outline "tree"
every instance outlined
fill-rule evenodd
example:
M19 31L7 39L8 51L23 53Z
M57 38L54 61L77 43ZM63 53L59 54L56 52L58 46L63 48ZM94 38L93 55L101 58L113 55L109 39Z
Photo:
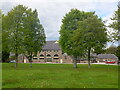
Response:
M93 13L93 14L88 17L89 18L82 20L84 21L79 21L79 27L76 31L75 30L73 35L72 37L75 44L76 42L76 45L79 45L83 47L88 54L87 53L88 59L88 68L90 68L90 57L91 49L102 48L104 47L107 41L108 40L105 26L100 17L99 19L98 16Z
M112 33L113 35L112 36L113 36L113 39L114 41L118 41L118 44L120 39L120 7L118 7L118 10L117 10L114 12L114 14L112 18L110 18L113 22L108 26L111 28L115 31ZM110 50L113 53L114 52L119 59L120 61L120 45L117 47L117 50L116 49L115 50L113 50L114 48L112 50ZM113 50L113 51L112 50Z
M15 7L9 12L8 13L6 17L7 17L6 23L4 23L8 25L4 27L6 28L5 31L8 32L8 37L7 35L9 43L8 46L11 52L15 53L16 61L15 67L17 67L18 60L18 56L21 52L22 54L23 48L22 40L23 42L24 38L22 37L23 35L23 31L25 30L23 26L24 20L24 18L26 14L27 7L26 7L22 5L19 5Z
M106 49L105 53L110 54L115 54L116 56L117 47L115 46L110 46L110 47Z
M114 14L112 18L110 18L113 22L108 26L111 28L113 28L114 32L112 34L113 39L116 41L118 41L119 40L118 35L120 31L119 32L119 28L120 28L118 24L120 24L120 22L118 22L118 18L120 18L120 8L118 8L118 10L114 12Z
M98 54L102 54L105 53L105 48L103 47L104 48L98 47L94 49L93 53L96 53L98 56Z
M116 55L118 58L120 62L120 46L118 46L116 51Z
M24 23L24 27L26 30L24 32L24 44L23 42L24 46L24 51L25 49L24 54L28 59L30 63L30 67L32 67L32 59L34 56L35 55L36 55L38 51L41 51L43 44L44 46L45 40L45 35L44 30L41 24L40 23L39 18L38 20L38 15L37 10L32 11L30 8L28 11L27 9L27 17L23 20L27 21Z
M75 45L77 44L75 44L76 39L74 40L72 39L74 35L75 36L77 35L73 32L77 30L79 25L78 24L79 21L82 21L88 17L93 13L89 12L80 11L76 9L71 9L71 10L70 12L66 14L62 20L62 24L60 30L60 38L59 42L63 51L63 52L67 53L67 54L72 56L74 60L73 59L74 64L74 68L77 68L76 58L82 54L83 53L80 53L84 51L84 47L80 46L80 44Z
M2 54L2 10L0 10L0 57L3 55ZM1 63L2 59L1 61L2 58L0 58L0 61Z
M2 61L5 62L9 59L10 52L9 45L9 37L8 24L8 17L3 14L2 15Z
M7 62L7 61L9 58L10 53L6 51L2 51L2 62Z
M42 46L45 42L45 37L44 30L38 18L37 10L32 11L31 7L29 10L29 8L22 5L19 5L15 7L9 12L8 13L5 17L4 21L3 19L4 24L3 27L5 29L3 29L5 33L4 32L4 36L6 33L5 39L7 40L3 41L5 45L5 46L9 48L10 52L15 53L16 61L15 67L17 67L18 59L18 55L20 54L24 54L29 60L31 64L32 61L33 53L35 54L39 51L40 51ZM9 44L8 42L9 40Z
M105 53L111 54L115 54L118 58L119 60L118 61L119 63L120 57L120 46L116 47L117 46L109 46L111 47L107 48Z

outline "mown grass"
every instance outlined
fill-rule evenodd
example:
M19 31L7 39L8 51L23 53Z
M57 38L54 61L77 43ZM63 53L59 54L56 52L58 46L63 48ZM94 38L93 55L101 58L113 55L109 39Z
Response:
M91 65L91 67L92 68L88 69L87 64L79 64L77 69L74 69L72 64L33 64L33 68L29 68L29 64L19 64L18 68L16 70L13 66L15 65L13 63L9 63L7 64L2 64L2 88L118 88L118 66L110 65Z

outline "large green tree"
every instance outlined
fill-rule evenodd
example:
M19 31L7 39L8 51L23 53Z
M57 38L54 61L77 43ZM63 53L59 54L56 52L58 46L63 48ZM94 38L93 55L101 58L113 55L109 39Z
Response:
M0 63L2 60L1 61L2 57L1 59L2 54L2 10L0 10Z
M105 53L110 54L115 54L116 56L117 47L115 46L110 46L110 47L106 49Z
M37 55L38 50L39 51L41 51L42 48L40 48L44 45L45 41L45 36L44 29L40 23L38 16L37 10L32 11L30 8L28 11L27 9L27 17L23 20L27 21L24 23L25 32L24 33L24 44L23 42L24 46L24 51L25 49L24 54L28 59L30 63L30 67L32 67L32 58Z
M115 54L118 58L119 59L118 62L120 59L120 46L115 47L117 46L110 46L110 47L106 49L105 53L111 54Z
M3 28L5 28L5 32L8 32L8 36L5 37L8 37L8 40L6 40L10 42L6 44L10 45L8 46L11 52L15 53L16 61L15 67L17 67L18 61L18 56L21 52L22 54L23 49L23 45L22 43L24 39L23 36L23 31L25 30L23 26L24 20L25 15L26 17L26 13L27 7L26 7L22 5L19 5L15 7L9 12L8 13L6 17L7 18L5 22L5 24L8 24Z
M113 29L114 33L113 31L112 36L113 40L118 41L120 38L120 36L118 39L118 35L120 31L119 32L120 28L120 25L119 27L120 23L120 20L117 19L120 18L120 8L117 8L119 9L115 11L113 17L109 18L112 20L112 23L109 24L109 27ZM118 21L119 21L119 22L118 23Z
M62 20L62 24L60 30L60 38L59 42L63 51L64 52L73 57L74 67L75 68L77 68L77 64L76 61L77 57L81 55L81 53L82 55L84 51L84 47L83 47L79 44L76 45L74 41L73 39L72 41L73 36L75 36L77 35L73 32L76 31L79 27L79 23L77 22L82 21L88 17L92 14L92 12L88 12L80 11L77 9L71 9L71 11L64 16Z
M81 46L85 48L84 49L88 54L87 53L88 59L88 68L90 68L90 54L92 49L101 48L105 47L105 45L107 41L108 40L105 26L102 20L100 19L102 18L98 18L98 17L93 11L93 14L92 14L87 18L82 21L79 21L79 28L75 31L74 32L73 37L72 35L73 40L76 45L80 45L81 48Z
M8 17L3 14L2 15L2 61L5 62L9 59L10 52L9 45L9 37L8 24Z
M98 54L102 54L106 52L104 51L106 51L104 47L102 48L103 47L98 47L94 49L93 53L96 53L98 56Z
M118 58L120 62L120 46L118 46L116 51L116 55Z
M3 19L4 24L3 26L4 30L3 28L4 33L2 33L6 36L4 36L6 40L4 41L3 41L7 48L8 47L10 51L10 52L15 53L16 61L15 67L17 67L18 59L18 55L20 54L24 54L29 60L31 62L33 54L37 53L37 51L40 51L42 46L45 42L45 37L44 30L38 18L38 15L36 10L32 11L32 9L24 6L23 5L19 5L15 7L9 12L8 13L5 17L4 21Z

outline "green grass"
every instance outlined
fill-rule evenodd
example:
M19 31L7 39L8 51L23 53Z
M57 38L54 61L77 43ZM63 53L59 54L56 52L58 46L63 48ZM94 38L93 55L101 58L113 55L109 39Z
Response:
M118 66L110 65L91 65L91 67L92 68L88 69L87 64L79 64L77 69L74 69L72 64L33 64L33 68L29 68L29 64L19 64L17 69L16 70L13 66L15 65L13 63L10 63L6 64L2 64L2 87L5 88L118 88Z

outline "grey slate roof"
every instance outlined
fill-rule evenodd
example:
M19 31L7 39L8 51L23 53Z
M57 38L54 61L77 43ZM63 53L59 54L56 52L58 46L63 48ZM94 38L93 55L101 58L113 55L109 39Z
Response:
M90 56L93 57L97 57L97 54L93 53L91 53Z
M100 59L106 58L104 59L108 58L112 58L117 59L118 57L113 54L98 54L97 58L98 57Z
M55 42L57 41L46 41L46 43L43 47L42 50L61 50L61 48L60 48L58 43Z

